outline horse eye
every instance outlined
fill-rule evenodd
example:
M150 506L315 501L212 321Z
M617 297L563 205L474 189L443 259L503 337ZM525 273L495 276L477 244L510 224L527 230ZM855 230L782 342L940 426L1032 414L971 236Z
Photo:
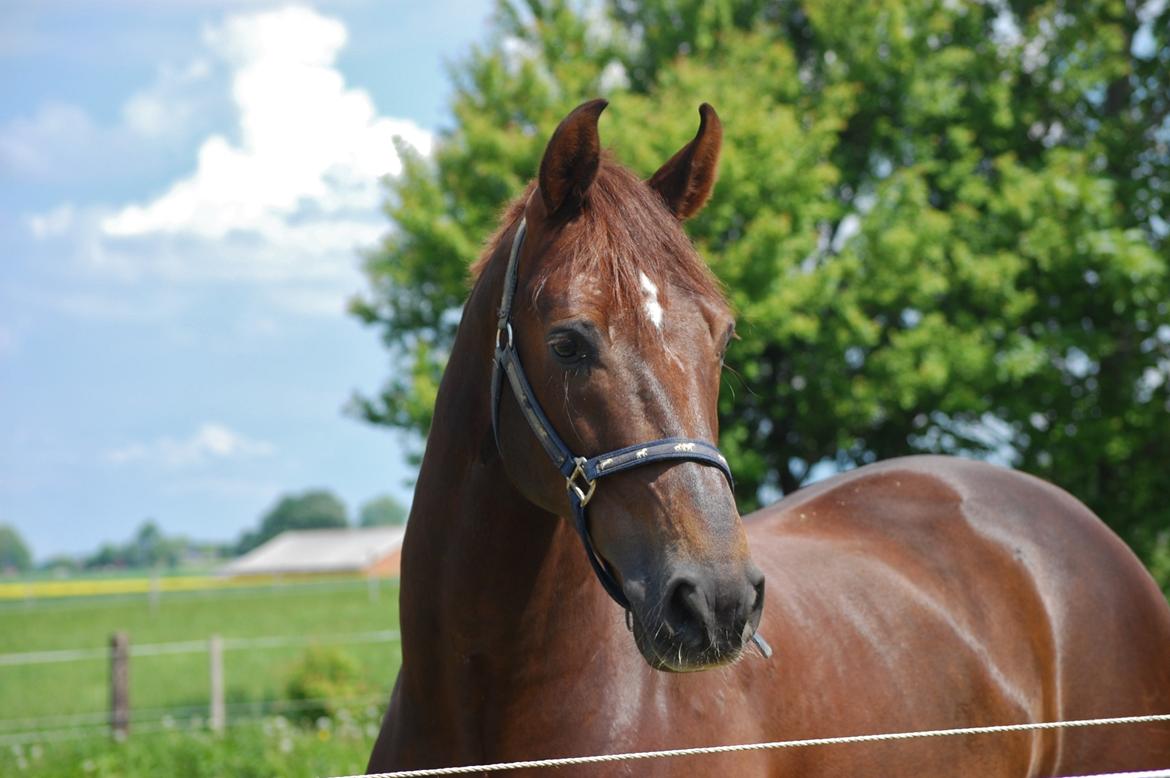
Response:
M595 336L595 328L591 324L579 322L572 322L557 327L547 334L547 343L555 359L565 368L576 370L591 367L598 354Z
M570 362L579 360L581 357L579 345L575 337L563 335L550 342L550 347L557 358L563 361Z
M728 329L723 339L719 352L720 359L723 360L725 357L732 340L736 338L734 323Z

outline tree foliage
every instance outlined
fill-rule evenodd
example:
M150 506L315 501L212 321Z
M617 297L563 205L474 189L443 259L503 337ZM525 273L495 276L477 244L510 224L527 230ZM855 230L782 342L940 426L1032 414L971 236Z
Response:
M407 508L397 499L390 495L382 495L364 503L359 512L358 523L363 527L390 526L400 526L406 523L408 513Z
M86 569L133 568L175 568L188 557L205 556L216 551L213 546L193 542L182 536L166 536L155 521L148 519L141 524L131 539L124 543L104 543L92 554L84 558L81 564ZM68 563L59 558L55 563L50 562L50 568L68 569Z
M992 457L1059 483L1084 500L1131 541L1146 547L1170 518L1159 484L1170 455L1170 123L1170 5L1136 0L966 2L962 0L621 0L578 7L560 0L503 1L496 12L491 39L456 67L452 124L431 159L411 158L390 188L386 210L394 228L365 262L370 291L352 304L355 315L379 330L399 369L379 394L357 400L366 419L425 432L464 296L467 270L506 202L534 175L548 135L568 109L600 93L614 104L603 120L602 137L635 171L648 175L693 133L698 103L714 103L726 125L721 177L708 208L687 226L699 249L725 284L740 321L721 400L722 446L732 460L743 508L793 490L820 472L922 450Z
M345 527L348 523L346 507L340 499L327 490L310 490L299 494L285 495L263 516L257 529L244 533L237 545L237 553L243 554L285 531L292 530Z
M30 568L32 561L32 555L27 545L15 528L7 524L0 524L0 574L11 572L24 572Z

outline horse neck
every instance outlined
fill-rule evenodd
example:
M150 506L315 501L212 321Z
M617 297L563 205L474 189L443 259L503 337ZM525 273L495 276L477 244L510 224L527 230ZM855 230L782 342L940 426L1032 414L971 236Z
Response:
M417 484L403 554L400 605L405 669L441 677L444 660L460 664L473 655L523 668L526 655L561 656L571 662L582 628L597 636L603 629L596 622L621 624L620 617L596 583L573 529L563 520L527 501L510 482L495 447L491 423L490 393L495 316L507 258L505 249L498 249L468 300L436 402L434 417Z

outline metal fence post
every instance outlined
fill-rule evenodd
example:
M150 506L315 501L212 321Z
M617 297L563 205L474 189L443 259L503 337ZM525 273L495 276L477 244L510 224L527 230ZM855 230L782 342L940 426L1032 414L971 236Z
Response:
M226 711L224 687L223 658L223 641L221 635L215 634L210 637L208 647L209 659L210 693L209 724L212 731L220 734L226 726Z
M129 638L127 632L116 632L111 636L110 645L110 699L111 703L110 724L113 737L118 740L124 740L129 733L130 724L129 675L129 659L130 655Z

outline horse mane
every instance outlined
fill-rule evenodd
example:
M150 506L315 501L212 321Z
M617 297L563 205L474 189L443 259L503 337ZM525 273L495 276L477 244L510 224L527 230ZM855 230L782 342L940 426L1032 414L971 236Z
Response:
M675 215L671 213L662 199L632 172L604 154L597 175L587 192L582 211L563 226L559 246L561 253L558 263L551 263L529 282L535 300L553 273L567 272L578 278L589 278L610 289L617 303L630 307L640 306L644 295L639 274L644 273L662 287L668 283L695 295L726 301L722 285L699 256ZM535 188L535 181L505 209L501 226L488 241L484 252L471 268L472 281L476 281L496 254L504 237L523 214L526 202Z

